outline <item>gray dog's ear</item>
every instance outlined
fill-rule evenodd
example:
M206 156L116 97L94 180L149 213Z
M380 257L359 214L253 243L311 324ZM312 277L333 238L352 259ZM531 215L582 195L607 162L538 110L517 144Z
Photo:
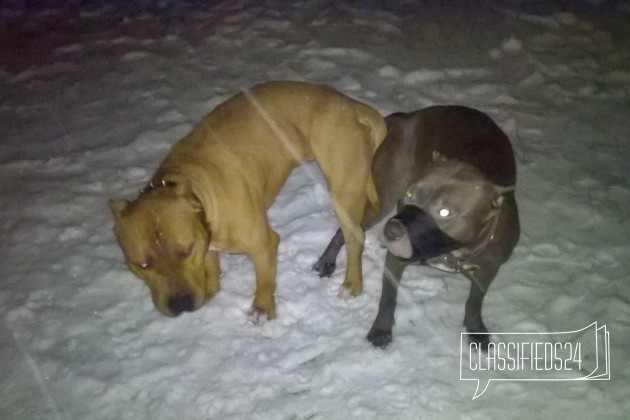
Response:
M447 161L447 158L442 154L437 151L434 150L432 156L432 162L438 162L438 163Z
M128 200L120 198L116 198L114 199L110 199L109 201L109 205L113 215L114 215L115 220L119 220L122 214L127 208L130 202Z
M493 188L494 192L493 205L496 208L501 208L502 205L505 199L505 194L506 194L515 190L515 186L499 186L495 185Z

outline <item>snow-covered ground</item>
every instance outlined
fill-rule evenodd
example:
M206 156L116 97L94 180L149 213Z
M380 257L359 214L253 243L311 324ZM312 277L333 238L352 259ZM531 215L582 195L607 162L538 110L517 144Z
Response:
M11 0L0 3L0 37L0 419L212 419L627 418L630 408L630 219L630 183L627 170L630 157L630 9L628 2L567 1L455 2L314 1L136 2L54 0L37 2ZM580 329L595 321L608 326L611 348L611 381L492 383L484 395L472 401L476 384L459 380L459 344L468 280L417 266L407 270L400 294L393 344L384 351L372 348L364 338L377 311L383 255L375 232L369 233L364 257L365 293L351 301L338 298L345 261L330 280L320 280L310 268L336 228L323 180L302 166L295 171L270 210L271 221L281 235L277 293L278 319L259 327L246 322L253 291L253 267L243 255L223 255L222 292L199 311L170 320L153 309L147 288L127 270L113 234L107 199L116 196L135 197L170 146L215 105L238 90L258 82L282 78L326 83L387 113L449 103L469 105L488 112L510 136L518 156L518 194L523 234L512 258L503 267L485 299L484 320L491 331L551 332Z

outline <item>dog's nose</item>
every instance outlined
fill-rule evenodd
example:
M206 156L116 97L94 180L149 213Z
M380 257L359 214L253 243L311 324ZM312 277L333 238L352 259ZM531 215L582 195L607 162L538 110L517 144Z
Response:
M190 312L194 310L194 306L193 297L188 293L182 293L174 297L171 297L168 301L168 307L172 312L174 316L180 315L183 312Z
M404 235L405 231L405 227L403 223L399 220L395 219L390 219L386 224L384 228L384 234L385 238L389 241L394 241L400 239Z

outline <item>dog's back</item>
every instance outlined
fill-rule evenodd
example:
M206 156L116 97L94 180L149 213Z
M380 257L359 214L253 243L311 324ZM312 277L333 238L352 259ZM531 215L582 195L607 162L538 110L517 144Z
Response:
M455 159L472 165L482 171L492 182L502 186L514 185L516 181L516 164L512 147L508 138L492 119L482 112L474 109L462 106L433 106L410 113L397 113L386 117L386 122L390 130L411 130L417 134L413 140L415 144L416 165L420 162L430 163L434 150L449 159Z

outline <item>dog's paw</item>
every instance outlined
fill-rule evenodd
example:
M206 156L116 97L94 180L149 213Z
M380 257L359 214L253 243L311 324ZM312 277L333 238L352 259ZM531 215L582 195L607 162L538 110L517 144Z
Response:
M366 338L373 346L384 349L392 342L392 330L370 330Z
M363 289L362 284L361 282L355 282L351 283L346 281L344 281L341 289L342 297L356 297L362 294Z
M248 313L248 323L258 326L264 325L270 319L266 312L259 308L251 308Z
M352 292L345 287L343 287L343 286L339 288L337 295L340 300L345 301L351 301L357 297L357 295Z
M335 261L329 261L322 257L313 265L313 270L317 272L320 278L330 277L334 272L336 268L336 264Z
M271 313L257 306L252 306L248 313L248 321L253 324L259 326L264 324L268 321L275 319L276 315L275 313L275 309L271 311Z

